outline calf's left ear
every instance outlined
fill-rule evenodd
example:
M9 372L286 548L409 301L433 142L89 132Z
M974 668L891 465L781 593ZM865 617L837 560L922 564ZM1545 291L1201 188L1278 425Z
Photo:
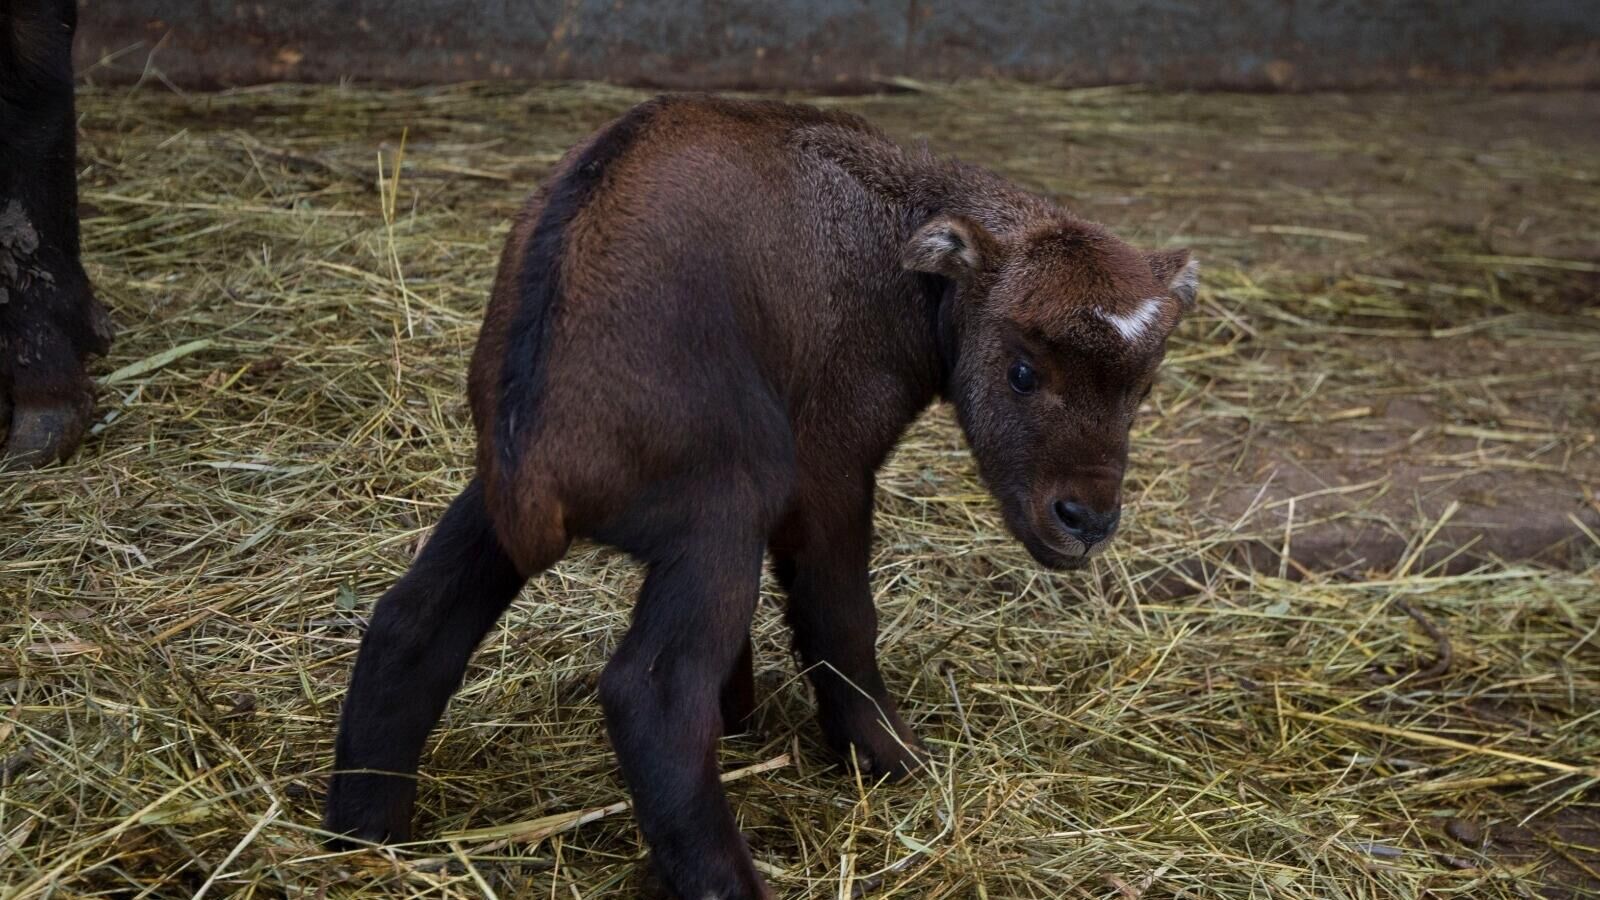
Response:
M993 237L979 224L963 216L952 214L940 214L925 222L913 235L902 250L902 264L905 269L942 275L957 280L968 278L996 262L998 247Z
M1158 281L1166 285L1169 295L1178 300L1185 312L1192 310L1195 304L1198 282L1199 263L1197 259L1192 259L1189 249L1182 249L1152 252L1147 254L1147 260Z

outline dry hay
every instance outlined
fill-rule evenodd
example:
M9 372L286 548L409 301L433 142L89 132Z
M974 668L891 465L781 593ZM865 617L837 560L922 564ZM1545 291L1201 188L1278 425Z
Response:
M1090 213L1151 244L1191 242L1207 257L1207 287L1138 434L1128 527L1092 575L1042 573L1005 534L945 410L914 427L883 476L874 567L887 680L933 753L930 772L904 787L861 784L827 767L770 593L757 620L760 729L724 745L733 802L762 868L784 897L1522 897L1600 887L1595 781L1600 778L1600 575L1511 564L1449 577L1429 568L1294 581L1225 564L1226 532L1198 527L1183 465L1168 450L1210 416L1243 415L1271 424L1335 408L1349 394L1397 387L1395 372L1348 371L1342 327L1430 330L1441 316L1595 360L1594 283L1600 141L1521 138L1518 117L1581 112L1586 97L1187 97L973 83L830 101L1074 199ZM418 842L386 858L323 852L316 829L338 706L365 615L470 473L464 370L510 210L566 146L641 94L603 86L465 86L405 92L280 87L203 96L93 89L81 97L86 262L123 331L103 374L103 423L71 465L0 479L0 896L633 896L642 846L626 812L575 818L624 798L591 685L622 629L640 573L623 557L586 546L533 584L484 647L424 759ZM1525 186L1520 252L1487 253L1474 226L1509 183ZM1326 371L1276 372L1253 353L1267 345L1328 348ZM1144 588L1197 557L1218 574L1175 600ZM1359 202L1295 176L1349 168L1369 187ZM1592 392L1563 401L1594 422ZM1545 443L1587 449L1580 428Z

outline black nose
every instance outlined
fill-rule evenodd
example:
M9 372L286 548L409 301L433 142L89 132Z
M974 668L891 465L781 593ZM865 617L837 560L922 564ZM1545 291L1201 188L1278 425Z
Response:
M1096 512L1079 503L1059 500L1053 504L1053 511L1063 530L1070 536L1080 541L1087 546L1091 546L1105 539L1115 529L1121 510L1113 510L1107 513Z

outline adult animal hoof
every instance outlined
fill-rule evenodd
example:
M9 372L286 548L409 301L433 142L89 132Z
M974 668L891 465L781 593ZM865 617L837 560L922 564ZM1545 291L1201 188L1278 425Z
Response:
M72 401L38 405L13 405L11 398L0 393L0 448L0 458L11 467L38 467L66 459L77 449L88 429L93 413L93 391L85 386L79 398Z

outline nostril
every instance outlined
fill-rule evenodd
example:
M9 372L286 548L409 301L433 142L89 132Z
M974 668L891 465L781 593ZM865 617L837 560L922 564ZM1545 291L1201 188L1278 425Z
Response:
M1063 528L1068 534L1081 539L1085 536L1084 532L1088 529L1091 516L1090 511L1081 504L1057 500L1053 505L1053 511Z
M1097 513L1082 504L1075 502L1058 500L1053 503L1052 510L1063 530L1067 535L1086 544L1092 545L1106 538L1116 526L1120 510L1107 514Z

